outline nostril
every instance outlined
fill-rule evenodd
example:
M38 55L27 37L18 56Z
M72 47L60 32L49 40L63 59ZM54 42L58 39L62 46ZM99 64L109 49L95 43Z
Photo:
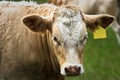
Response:
M80 72L81 68L80 67L76 67L76 72Z
M67 68L65 68L65 71L68 76L69 75L79 75L80 73L81 68L76 66L71 66Z

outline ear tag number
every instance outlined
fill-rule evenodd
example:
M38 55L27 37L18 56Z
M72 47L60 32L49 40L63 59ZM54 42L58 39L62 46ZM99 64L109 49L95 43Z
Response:
M106 30L101 26L99 25L97 29L93 32L94 39L100 39L107 38Z

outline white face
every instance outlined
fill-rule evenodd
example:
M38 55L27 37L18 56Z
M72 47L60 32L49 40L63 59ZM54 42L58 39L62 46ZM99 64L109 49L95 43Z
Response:
M80 12L69 9L69 10L65 8L63 8L56 14L58 14L54 21L53 27L53 31L52 35L53 39L53 43L55 44L56 49L56 53L58 60L60 64L61 70L61 74L63 75L67 75L69 76L74 75L78 75L84 72L82 61L83 52L84 46L86 42L87 34L85 22L84 23L83 18L81 14L80 13Z

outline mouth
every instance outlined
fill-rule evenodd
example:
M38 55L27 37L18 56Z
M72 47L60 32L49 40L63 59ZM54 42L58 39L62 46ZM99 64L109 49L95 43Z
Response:
M66 65L60 68L62 69L60 70L61 72L60 71L61 75L66 76L78 76L84 73L84 70L82 65L74 65L70 66L72 65L67 65L66 67Z
M65 72L67 76L75 76L80 75L81 68L80 67L72 66L74 67L71 66L67 68L65 68Z
M81 74L79 73L67 73L66 76L72 76L70 77L75 76L79 76Z

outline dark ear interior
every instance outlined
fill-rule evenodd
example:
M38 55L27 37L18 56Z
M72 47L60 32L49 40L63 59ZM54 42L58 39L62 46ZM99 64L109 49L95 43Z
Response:
M113 21L114 19L114 17L109 15L103 15L102 17L101 15L99 19L98 17L98 23L104 28L108 27Z
M92 30L93 32L97 27L98 25L102 26L104 28L108 27L113 21L114 19L114 17L110 15L106 14L92 15L85 15L84 13L84 17L86 22L86 26Z
M24 24L31 30L35 32L43 32L48 29L50 29L50 25L51 27L50 22L51 21L47 21L49 20L42 18L44 17L40 17L39 15L28 15L30 16L25 16L22 20L23 24Z

